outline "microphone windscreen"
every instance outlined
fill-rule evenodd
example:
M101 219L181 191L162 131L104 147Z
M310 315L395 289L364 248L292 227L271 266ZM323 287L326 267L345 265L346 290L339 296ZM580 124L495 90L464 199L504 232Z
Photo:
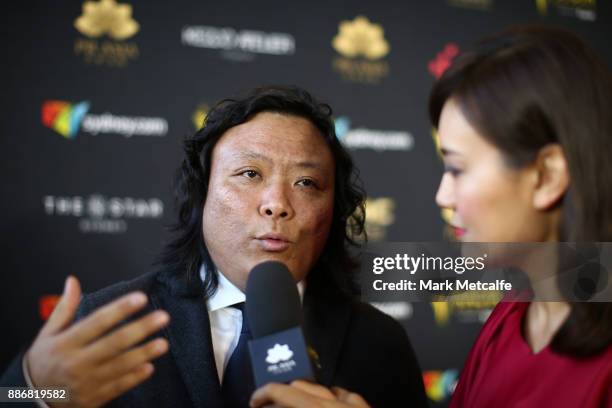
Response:
M295 280L285 265L276 261L266 261L255 266L251 271L248 278L246 289L246 310L250 328L254 339L301 326L302 321L301 304Z

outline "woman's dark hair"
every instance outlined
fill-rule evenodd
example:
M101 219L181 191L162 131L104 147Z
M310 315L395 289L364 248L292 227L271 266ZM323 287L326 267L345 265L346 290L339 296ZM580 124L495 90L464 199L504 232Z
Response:
M437 128L443 107L450 98L456 102L471 125L492 144L499 148L509 166L522 167L534 161L540 149L549 144L560 144L567 161L571 180L568 190L558 204L562 215L559 233L560 241L584 242L589 241L612 241L612 77L609 69L590 48L574 34L563 29L540 26L523 26L508 29L479 43L475 48L460 55L435 85L430 94L429 111L431 121ZM570 315L551 343L553 350L573 356L588 356L599 352L612 344L612 303L573 303Z
M179 221L172 227L175 237L166 246L158 261L161 269L177 274L184 274L188 281L200 281L199 270L202 263L208 272L203 284L206 298L213 294L218 284L218 274L203 240L202 213L207 194L211 167L211 158L214 147L228 129L246 122L259 112L274 112L302 117L310 121L320 132L331 152L335 162L335 190L333 218L326 244L314 269L310 271L307 278L309 291L318 288L335 289L350 295L355 289L352 277L356 263L349 251L351 246L357 246L359 236L364 234L365 211L364 206L365 197L356 169L350 156L337 139L330 106L319 102L303 89L293 86L268 86L255 89L243 98L221 100L209 111L205 119L204 126L184 142L184 159L177 173L175 195Z

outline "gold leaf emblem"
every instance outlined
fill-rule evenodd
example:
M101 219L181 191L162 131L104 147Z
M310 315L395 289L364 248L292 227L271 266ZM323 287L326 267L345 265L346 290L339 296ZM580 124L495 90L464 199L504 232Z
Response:
M132 6L127 4L117 4L115 0L101 0L97 2L93 1L86 1L83 5L83 14L75 20L74 25L77 30L88 37L98 38L106 34L114 40L124 40L136 34L139 30L139 24L132 17Z
M381 25L372 23L365 16L358 16L352 21L342 21L339 25L339 32L333 40L332 45L337 52L346 57L352 58L362 56L368 59L373 60L379 59L385 56L389 53L390 47L384 36L384 31Z
M547 0L536 0L536 4L537 8L540 13L540 14L545 15L547 14L548 8Z
M203 128L206 122L206 120L209 108L207 104L201 104L197 106L196 110L193 114L192 117L192 121L196 129L199 130Z
M390 226L395 220L394 212L395 208L395 202L393 199L386 197L376 198L378 199L370 198L366 199L366 211L367 217L366 219L368 224L373 224L381 226Z

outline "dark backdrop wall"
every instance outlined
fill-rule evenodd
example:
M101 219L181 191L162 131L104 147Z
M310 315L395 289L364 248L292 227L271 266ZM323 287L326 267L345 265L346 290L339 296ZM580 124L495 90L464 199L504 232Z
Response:
M355 156L368 192L368 230L373 241L435 241L443 238L443 225L434 198L441 171L425 109L429 88L458 52L480 37L514 23L539 22L560 25L576 32L612 62L610 3L592 0L479 0L295 2L279 1L171 1L60 0L6 4L2 27L2 113L0 147L0 245L3 262L0 303L0 371L20 348L27 346L52 309L67 274L77 275L87 293L146 272L168 236L164 229L174 218L170 181L180 159L180 140L195 131L209 107L217 100L266 83L299 84L334 106L338 135ZM402 321L413 342L423 368L428 394L433 404L445 405L473 340L495 300L488 302L424 303L386 302L375 305Z

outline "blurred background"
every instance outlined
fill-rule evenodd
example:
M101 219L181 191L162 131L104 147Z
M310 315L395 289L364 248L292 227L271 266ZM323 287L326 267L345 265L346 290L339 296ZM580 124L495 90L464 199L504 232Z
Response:
M452 62L453 58L476 40L512 24L536 22L563 26L577 33L611 64L612 15L609 2L590 0L514 0L348 1L307 2L226 0L221 2L140 0L57 0L5 4L2 28L2 112L0 146L0 247L3 262L0 303L0 372L20 349L25 348L53 309L67 274L78 276L86 293L147 272L169 235L165 228L174 221L172 179L181 158L181 140L201 126L207 110L218 100L264 84L297 84L333 106L337 133L358 164L368 194L367 227L371 241L438 241L445 238L444 222L433 198L442 172L427 114L427 97L432 84ZM445 406L473 341L497 298L488 301L443 303L380 302L375 305L404 324L419 357L431 406Z

